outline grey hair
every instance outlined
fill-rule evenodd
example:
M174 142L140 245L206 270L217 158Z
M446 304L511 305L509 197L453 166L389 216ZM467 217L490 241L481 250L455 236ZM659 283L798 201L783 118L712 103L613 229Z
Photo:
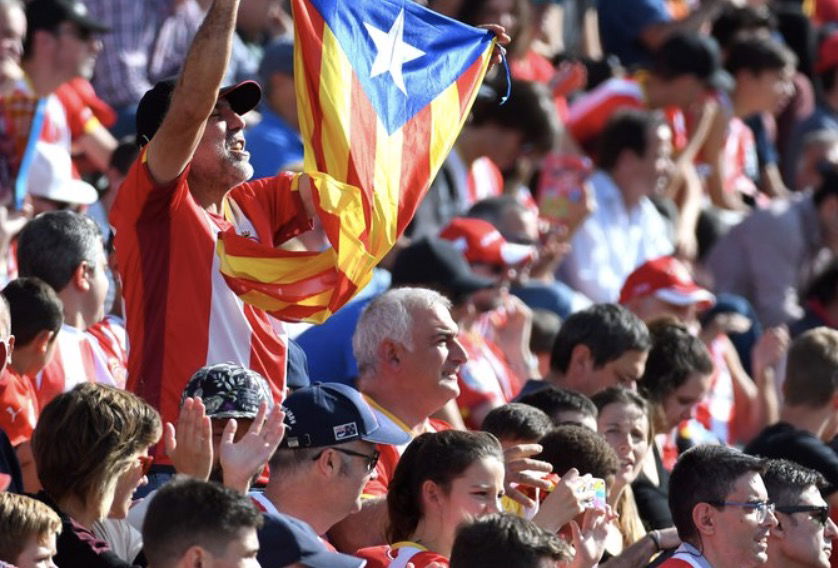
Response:
M429 309L438 306L451 309L451 302L438 292L426 288L404 287L390 290L375 299L367 305L358 321L352 340L353 350L358 366L360 376L375 369L377 360L377 352L381 343L388 339L399 343L409 349L413 349L412 340L413 314L417 309Z

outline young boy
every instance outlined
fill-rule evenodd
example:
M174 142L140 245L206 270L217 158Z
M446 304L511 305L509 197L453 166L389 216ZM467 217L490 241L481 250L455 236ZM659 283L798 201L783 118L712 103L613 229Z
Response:
M26 496L4 492L0 492L0 563L8 563L18 568L36 568L42 566L54 566L51 559L56 553L56 539L61 530L62 525L58 515L43 503Z

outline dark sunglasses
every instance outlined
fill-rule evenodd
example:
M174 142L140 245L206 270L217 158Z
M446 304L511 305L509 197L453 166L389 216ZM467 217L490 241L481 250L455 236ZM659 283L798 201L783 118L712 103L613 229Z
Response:
M372 454L366 454L347 449L335 447L331 447L330 449L350 456L359 457L365 459L367 463L367 473L372 472L375 468L379 460L380 454L379 450L374 450ZM320 452L311 459L315 461L321 457L324 452Z
M829 518L829 506L799 505L797 506L776 506L775 510L782 513L791 514L801 512L806 512L811 514L812 518L819 522L822 526L826 526Z

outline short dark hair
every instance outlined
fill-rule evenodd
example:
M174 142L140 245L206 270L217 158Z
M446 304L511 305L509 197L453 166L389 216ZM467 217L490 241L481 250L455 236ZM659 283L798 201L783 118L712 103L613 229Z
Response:
M617 112L607 121L602 133L598 136L599 144L599 149L596 155L597 166L606 171L612 171L616 166L621 155L624 150L629 150L640 158L645 155L649 147L651 134L658 128L665 125L662 115L657 111L633 109L625 109Z
M547 386L521 397L518 402L537 408L547 414L556 426L563 425L558 418L559 413L569 411L579 412L590 416L595 420L597 416L597 409L591 400L583 394L576 391L553 386Z
M530 521L510 514L492 514L480 518L469 524L465 524L459 529L453 545L450 561L451 568L539 568L544 559L567 562L571 560L572 555L567 544L556 535L544 530Z
M822 306L828 306L838 298L838 259L833 259L829 264L814 276L807 286L804 296L806 300L815 300L821 303Z
M94 221L87 216L66 210L44 212L27 223L20 234L17 253L20 275L38 277L60 293L70 281L74 273L82 262L88 262L92 268L96 266L97 252L102 249L102 239L97 226Z
M501 105L495 96L479 96L473 107L469 125L476 126L491 124L521 132L523 145L529 145L534 150L544 153L552 149L557 132L559 128L552 100L546 87L534 82L512 79L509 86L510 92L507 102ZM501 85L493 86L487 82L487 87L496 93L505 92L506 86L505 82Z
M551 369L563 373L567 372L570 362L573 349L580 344L587 346L597 368L619 358L628 351L648 351L651 346L650 336L645 324L634 314L622 306L615 304L596 304L586 309L575 313L564 321L552 349L550 364Z
M530 335L530 350L536 355L551 353L553 345L560 329L562 324L562 320L554 311L538 308L532 308L532 319Z
M734 75L743 70L755 75L763 72L783 69L789 67L793 69L796 65L796 57L792 51L771 37L754 34L748 34L740 37L733 41L728 50L725 66L729 73Z
M649 329L652 341L652 347L647 358L644 373L637 387L647 399L655 403L661 403L667 396L686 382L692 373L710 374L713 370L713 364L709 353L702 341L691 334L687 327L674 318L666 317L650 322Z
M22 347L28 345L43 331L51 331L57 334L61 328L64 320L63 305L53 289L37 277L22 277L12 281L3 289L2 294L8 302L11 316L11 332L15 337L15 345Z
M820 408L831 403L831 399L838 388L838 331L825 327L818 327L802 334L793 341L787 355L786 378L783 384L783 392L786 404L794 406L808 406L814 408Z
M389 515L388 542L395 542L406 540L415 530L424 513L422 509L421 488L424 482L429 480L434 482L447 492L453 480L462 475L469 466L481 458L494 457L503 463L503 454L497 438L486 432L468 432L453 430L423 434L414 439L405 450L400 459L388 487L387 502Z
M619 460L615 452L602 436L586 427L568 424L556 427L545 435L539 443L544 450L534 458L551 463L555 474L562 476L571 468L575 468L582 474L588 474L606 480L617 473L619 466Z
M767 490L769 500L781 507L798 505L801 495L807 488L814 487L819 490L825 490L829 484L821 473L785 459L768 459L765 464L765 469L761 474Z
M471 218L481 219L490 223L503 234L502 227L505 215L512 210L519 210L526 207L513 196L503 195L504 196L489 197L475 202L468 210L464 216Z
M767 7L744 6L740 7L727 5L713 23L711 33L714 38L723 49L727 48L737 36L744 32L756 32L760 30L775 30L777 26L776 19Z
M697 504L725 501L739 478L750 472L761 473L764 469L764 460L743 453L725 446L715 445L701 445L690 449L682 454L676 463L670 476L669 504L674 524L682 541L694 543L698 532L692 520L692 511Z
M551 419L546 413L530 405L514 402L503 405L492 410L486 415L481 426L481 430L491 433L500 440L538 440L550 430L553 426Z
M223 554L230 542L237 538L240 530L244 528L260 528L262 524L262 515L249 498L219 484L185 477L178 477L162 487L152 499L144 519L142 529L143 549L150 566L159 567L174 566L189 548L197 545L217 555Z

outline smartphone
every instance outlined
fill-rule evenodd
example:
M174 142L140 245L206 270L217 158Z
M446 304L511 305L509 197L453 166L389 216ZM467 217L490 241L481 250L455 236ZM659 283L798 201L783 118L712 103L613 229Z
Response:
M552 222L561 223L568 218L571 204L580 202L583 198L583 184L593 171L592 163L589 159L583 156L553 152L547 155L542 162L540 175L537 187L537 201L541 216Z
M592 508L605 509L607 503L606 496L606 486L603 479L589 476L583 476L577 490L579 492L590 492L594 495L591 500L587 505L588 508Z

